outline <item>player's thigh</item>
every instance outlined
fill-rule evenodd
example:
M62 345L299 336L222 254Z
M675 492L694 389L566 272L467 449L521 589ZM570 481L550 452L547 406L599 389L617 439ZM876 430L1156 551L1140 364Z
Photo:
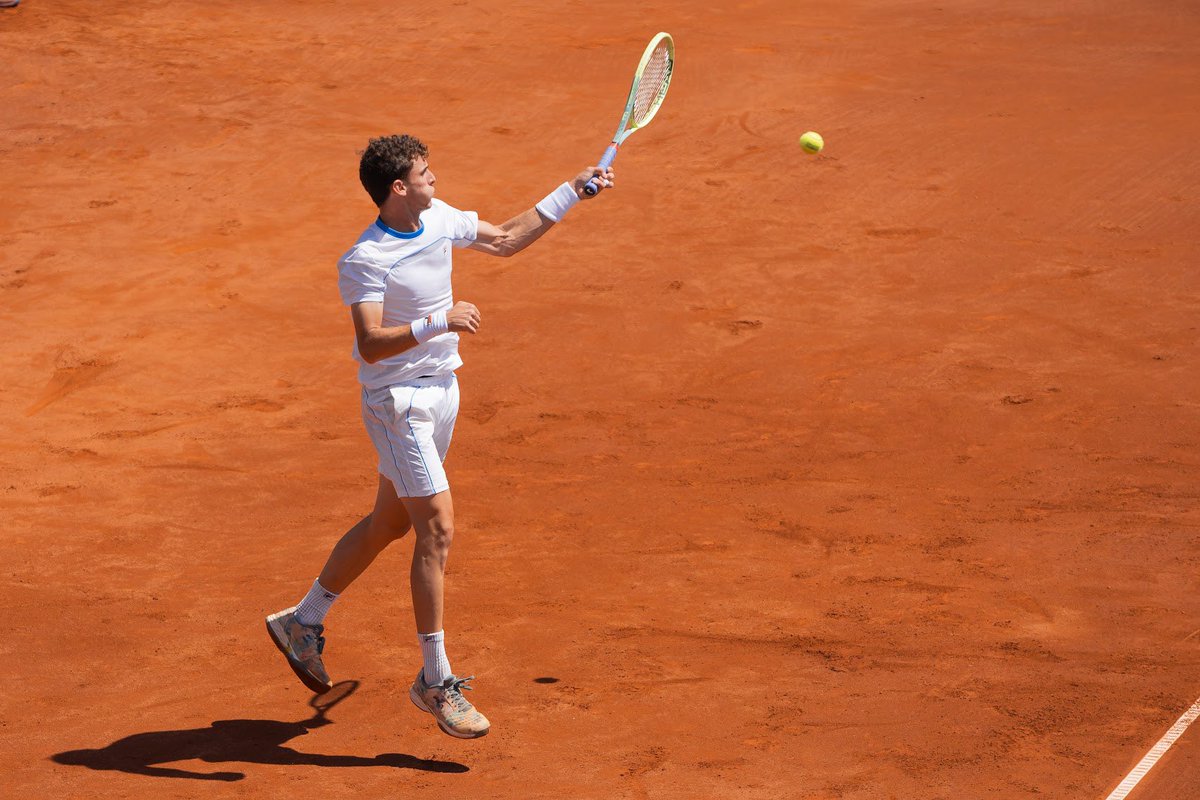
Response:
M376 531L398 538L404 535L412 526L408 511L398 494L394 485L390 479L383 474L379 474L379 480L371 524Z

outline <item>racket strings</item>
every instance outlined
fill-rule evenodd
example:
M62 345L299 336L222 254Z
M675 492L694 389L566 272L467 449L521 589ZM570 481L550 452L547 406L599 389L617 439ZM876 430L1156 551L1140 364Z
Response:
M655 50L648 62L639 80L634 102L633 119L635 125L642 125L658 106L664 96L671 77L672 63L668 47L661 43Z

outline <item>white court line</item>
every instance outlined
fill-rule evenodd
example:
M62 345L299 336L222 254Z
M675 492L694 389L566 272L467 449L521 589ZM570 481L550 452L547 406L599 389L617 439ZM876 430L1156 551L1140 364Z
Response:
M1184 732L1200 715L1200 700L1197 700L1176 722L1158 742L1150 750L1137 765L1105 800L1124 800L1129 794L1173 744L1181 737Z

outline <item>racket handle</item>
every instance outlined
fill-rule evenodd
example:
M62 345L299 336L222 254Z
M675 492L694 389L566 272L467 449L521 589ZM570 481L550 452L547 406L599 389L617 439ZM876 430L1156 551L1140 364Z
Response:
M612 163L615 159L617 153L618 145L613 142L605 151L597 167L601 170L606 170ZM584 193L590 196L594 196L600 190L600 185L597 178L593 177L583 188Z

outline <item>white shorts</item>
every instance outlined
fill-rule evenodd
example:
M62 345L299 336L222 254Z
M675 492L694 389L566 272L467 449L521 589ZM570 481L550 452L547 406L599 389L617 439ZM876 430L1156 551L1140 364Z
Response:
M404 383L370 390L362 389L362 412L367 431L379 455L379 472L391 481L399 497L425 497L447 490L449 485L443 465L451 440L459 406L459 389L456 377L452 374L416 379Z

